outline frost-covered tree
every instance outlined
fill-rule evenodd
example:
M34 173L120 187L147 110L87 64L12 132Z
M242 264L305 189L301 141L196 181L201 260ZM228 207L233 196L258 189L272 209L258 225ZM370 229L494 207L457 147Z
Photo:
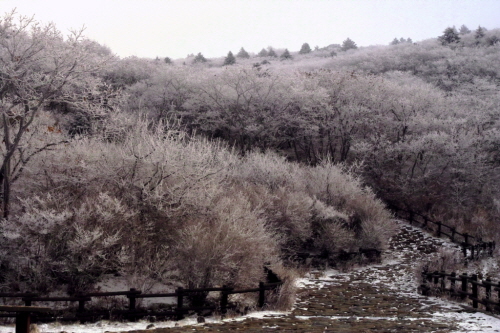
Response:
M459 34L461 35L465 35L471 33L471 31L467 26L463 25L462 25L459 30Z
M264 47L258 54L259 57L266 57L268 56L268 52Z
M271 57L277 57L277 55L273 48L271 47L269 47L268 50L268 56Z
M352 49L356 49L358 48L355 42L349 38L345 39L347 40L344 40L342 45L341 48L342 51L346 51Z
M91 103L92 99L84 99L85 95L92 96L100 81L94 77L102 67L103 61L99 56L90 52L92 44L82 36L83 29L71 32L65 39L53 24L42 25L32 17L19 16L13 11L0 18L0 120L2 131L2 141L0 173L0 186L2 190L2 214L5 219L9 216L9 209L11 186L33 155L50 148L56 143L51 141L35 147L26 142L30 129L38 115L48 104L69 103L81 105ZM57 128L53 126L47 131L52 132Z
M497 35L493 35L489 37L486 40L488 46L492 46L496 45L500 43L500 37L497 36Z
M442 45L452 45L457 43L460 41L460 37L455 27L449 27L444 30L443 35L442 35L437 38L441 41Z
M201 52L197 54L194 58L193 63L203 63L207 62L206 58L203 56Z
M396 38L394 38L392 42L391 41L390 45L397 45L401 42Z
M311 48L308 43L304 43L301 48L299 52L299 54L306 54L311 52L312 51Z
M280 59L291 59L293 58L289 51L287 50L289 49L285 49L285 51L280 55Z
M480 26L478 26L478 27L475 31L474 35L477 40L478 40L484 37L485 35L485 29Z
M236 56L239 58L247 59L251 57L250 56L246 50L242 47L239 52L238 52Z
M224 61L223 65L232 65L236 63L236 60L232 52L230 51L229 51L227 56Z

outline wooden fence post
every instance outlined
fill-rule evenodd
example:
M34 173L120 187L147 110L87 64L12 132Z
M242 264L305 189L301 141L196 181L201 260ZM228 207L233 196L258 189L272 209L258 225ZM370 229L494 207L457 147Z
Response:
M136 309L136 296L138 292L137 291L135 288L130 288L129 291L131 292L126 295L126 296L129 300L129 312L130 312L128 316L129 320L133 321L133 322L137 321L137 316L136 316L131 312L134 312Z
M78 301L79 305L78 308L78 312L84 312L85 310L85 300L80 300Z
M465 258L467 257L467 249L469 244L468 243L468 238L469 236L467 232L466 231L463 235L464 239L463 249L463 253Z
M452 272L450 276L451 276L450 283L450 289L451 293L455 293L455 289L456 287L455 288L456 279L455 281L456 276L456 272Z
M455 242L455 237L456 229L454 226L451 230L451 241L454 242Z
M31 314L28 312L20 312L16 314L16 323L15 332L18 333L30 333L31 329L30 330L31 322Z
M491 313L492 309L491 306L489 302L491 298L491 279L488 277L483 284L485 284L485 289L486 311L490 311Z
M461 299L465 299L467 297L467 293L468 279L467 273L465 273L461 276L461 289L462 293L461 295Z
M178 287L176 291L177 295L177 306L176 310L177 314L177 320L180 320L184 318L182 308L183 310L183 298L184 296L183 291L183 287Z
M442 223L438 221L437 224L438 228L437 229L437 236L438 238L441 237L442 225Z
M224 316L227 312L228 301L229 291L233 288L229 288L225 285L223 285L223 289L221 292L220 307L222 316Z
M264 282L259 282L259 293L258 306L259 308L263 308L265 303L265 290Z
M497 303L500 302L500 288L496 288L494 289L498 289L497 299ZM497 307L496 303L495 305L495 309Z
M445 290L446 284L446 275L445 271L441 271L440 275L441 281L441 286L440 286L442 294Z
M413 211L410 211L410 213L409 220L411 226L413 222L413 218L414 214Z
M471 278L472 284L472 292L473 304L473 308L477 309L478 307L478 287L477 283L476 283L478 279L477 274L473 274Z
M136 299L135 297L136 293L136 289L134 288L130 288L130 292L132 292L126 296L129 298L129 310L136 310Z

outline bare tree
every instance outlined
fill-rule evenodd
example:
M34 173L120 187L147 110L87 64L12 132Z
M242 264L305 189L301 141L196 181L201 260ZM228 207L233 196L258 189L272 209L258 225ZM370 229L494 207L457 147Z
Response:
M65 38L53 24L42 25L32 17L18 16L14 10L0 19L0 106L3 146L1 150L2 158L0 166L0 187L2 191L2 216L8 219L11 185L33 155L58 143L51 142L31 150L25 140L25 135L41 110L47 107L50 102L66 102L81 103L86 95L96 87L98 79L90 75L97 71L103 63L101 58L91 53L91 42L83 38L83 28L73 32Z

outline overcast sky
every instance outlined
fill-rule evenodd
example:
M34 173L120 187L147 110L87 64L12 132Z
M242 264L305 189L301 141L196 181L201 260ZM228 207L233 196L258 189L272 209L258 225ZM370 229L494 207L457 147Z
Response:
M19 14L34 15L37 20L44 22L53 21L60 30L65 32L72 28L86 27L86 36L108 46L119 56L159 57L184 58L187 54L200 52L207 57L223 57L230 51L237 52L243 46L247 51L257 53L264 47L287 48L291 51L298 51L304 42L322 47L331 44L341 44L348 36L360 46L389 43L395 37L411 38L415 41L436 37L448 26L460 27L463 23L472 30L480 25L489 29L500 28L500 0L80 0L0 0L0 14L6 13L16 7Z

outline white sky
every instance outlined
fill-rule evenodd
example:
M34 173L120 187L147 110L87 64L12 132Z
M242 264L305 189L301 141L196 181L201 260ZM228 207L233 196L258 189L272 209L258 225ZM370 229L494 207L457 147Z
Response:
M473 31L479 25L489 29L500 28L500 0L80 0L0 0L0 15L15 8L22 15L34 15L37 20L44 22L53 21L60 30L65 32L72 28L86 27L86 36L108 46L119 56L160 57L183 58L188 54L201 52L206 57L223 57L230 51L237 52L243 46L247 51L257 53L264 47L287 48L291 51L298 51L303 43L307 42L312 48L317 45L321 47L336 43L341 44L348 36L360 46L390 43L394 37L411 38L415 41L439 36L446 27L455 25L458 29L463 23Z

